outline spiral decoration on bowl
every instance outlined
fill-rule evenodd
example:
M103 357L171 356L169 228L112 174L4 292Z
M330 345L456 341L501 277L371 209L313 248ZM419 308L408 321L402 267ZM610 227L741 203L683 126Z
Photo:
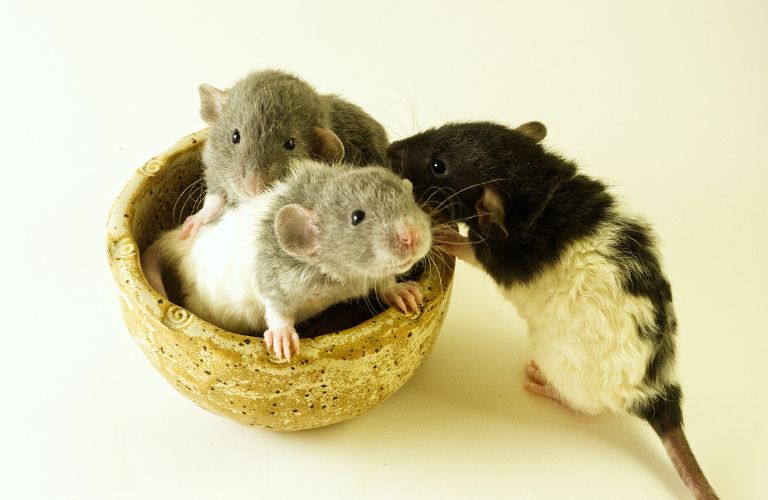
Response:
M125 237L118 241L115 245L113 252L113 257L120 259L128 258L133 256L137 253L137 249L136 245L131 238Z
M172 305L166 311L164 319L164 323L168 326L174 329L183 329L191 323L193 316L190 312L183 308L178 306Z
M155 175L160 170L162 166L162 162L156 159L152 159L139 168L139 172L147 176L151 177Z

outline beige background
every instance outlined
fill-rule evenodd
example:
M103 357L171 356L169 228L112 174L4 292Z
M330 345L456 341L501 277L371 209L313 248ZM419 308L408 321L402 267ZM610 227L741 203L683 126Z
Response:
M448 120L491 119L512 125L538 118L549 127L548 144L610 182L629 203L656 223L675 294L680 323L679 370L686 397L687 432L702 466L724 499L767 499L768 333L765 326L768 189L768 3L756 2L411 2L364 3L360 2L94 2L33 4L3 1L0 18L2 174L2 338L0 436L0 497L9 499L300 498L306 499L517 498L686 498L686 494L650 427L625 415L587 417L571 414L522 391L523 365L529 354L524 325L482 274L459 265L451 311L431 357L405 388L371 412L339 426L296 434L276 434L244 427L200 410L178 394L152 370L122 325L104 254L105 214L125 179L147 159L203 124L197 114L197 85L204 81L225 87L250 70L271 66L294 70L323 91L338 92L370 111L397 138Z

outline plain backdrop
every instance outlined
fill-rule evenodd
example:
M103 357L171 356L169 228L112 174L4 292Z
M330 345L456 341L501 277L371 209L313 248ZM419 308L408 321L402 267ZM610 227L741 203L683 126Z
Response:
M203 411L177 393L147 362L123 325L105 255L106 216L111 203L134 170L182 136L204 126L198 114L197 86L204 81L224 88L251 70L274 66L296 72L324 92L336 92L367 109L396 139L451 120L489 119L512 125L537 118L549 127L546 145L581 163L586 172L606 179L630 205L656 223L679 315L679 372L685 394L686 431L703 468L724 499L768 499L768 390L766 303L768 224L768 4L764 2L546 2L476 1L300 2L11 2L0 0L0 58L1 224L0 498L9 499L163 499L250 498L261 499L686 498L686 492L652 430L644 423L627 415L579 416L523 391L523 367L530 353L524 324L483 274L459 263L451 309L432 355L403 389L371 411L347 423L307 432L282 434L246 427Z

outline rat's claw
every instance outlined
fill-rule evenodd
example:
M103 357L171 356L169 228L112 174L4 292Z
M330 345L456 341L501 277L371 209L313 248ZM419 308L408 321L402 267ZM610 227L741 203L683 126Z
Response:
M298 334L294 331L290 337L290 340L291 346L294 352L297 353L299 352L300 344L300 339Z
M418 283L412 282L404 282L402 283L396 283L381 294L381 299L389 306L396 307L404 314L419 312L419 305L422 304L422 298L419 289Z
M282 338L282 344L284 356L289 360L291 359L292 350L291 347L291 341L290 336L287 336Z
M293 327L286 326L284 327L268 329L264 334L265 344L267 348L272 347L276 360L290 360L293 353L298 353L300 342L298 335Z
M417 282L409 281L404 284L408 285L408 289L415 299L417 305L423 305L423 300L422 296L420 292L420 286Z

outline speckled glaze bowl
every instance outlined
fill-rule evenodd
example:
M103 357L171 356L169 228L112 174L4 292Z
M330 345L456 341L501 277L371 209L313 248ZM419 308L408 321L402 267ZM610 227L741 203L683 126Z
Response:
M117 287L124 319L129 331L154 367L180 392L203 408L248 425L286 431L314 428L347 420L369 409L392 394L410 378L429 353L441 327L449 302L454 264L441 264L427 271L420 280L425 303L423 312L417 318L407 317L391 308L350 329L302 340L300 353L288 364L271 363L261 338L230 333L200 319L185 309L166 300L149 286L141 270L139 255L157 236L160 231L173 227L193 209L190 205L180 209L183 191L201 176L200 149L207 135L205 129L184 138L166 152L150 160L132 176L113 206L109 217L107 245L108 259Z

